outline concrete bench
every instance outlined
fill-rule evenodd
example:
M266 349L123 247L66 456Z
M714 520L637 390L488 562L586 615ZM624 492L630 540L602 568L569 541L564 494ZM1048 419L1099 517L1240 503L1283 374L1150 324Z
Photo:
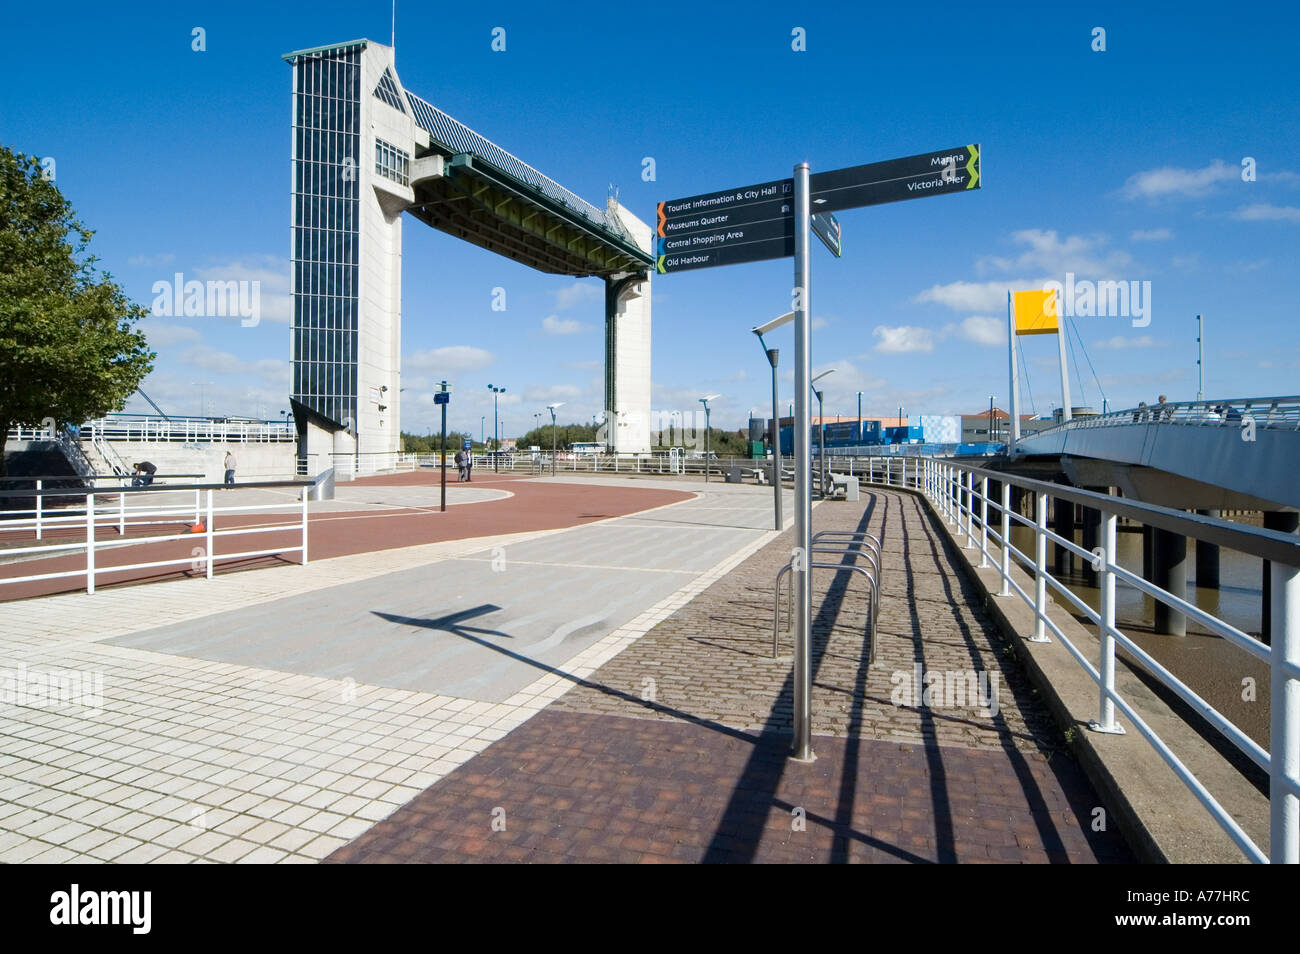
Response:
M831 496L837 496L842 489L845 501L856 501L860 500L858 477L832 473L830 477L831 481Z

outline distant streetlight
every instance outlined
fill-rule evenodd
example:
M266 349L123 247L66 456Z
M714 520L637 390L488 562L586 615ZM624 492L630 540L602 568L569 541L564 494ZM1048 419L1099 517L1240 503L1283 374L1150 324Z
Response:
M826 465L824 435L823 404L823 392L814 388L813 390L818 402L819 463L819 471L821 478L822 495L825 496L826 478ZM810 381L810 388L819 380L833 373L836 369L832 368L813 377Z
M717 394L711 394L697 399L703 404L706 415L706 438L705 459L706 483L708 483L711 468L710 457L710 412L709 401L717 399L721 395Z
M494 395L494 471L499 472L499 459L500 443L498 409L498 401L500 393L505 393L506 387L497 387L489 383L488 387Z
M556 475L557 439L556 410L566 402L557 402L547 406L552 418L553 443L552 462L552 476Z

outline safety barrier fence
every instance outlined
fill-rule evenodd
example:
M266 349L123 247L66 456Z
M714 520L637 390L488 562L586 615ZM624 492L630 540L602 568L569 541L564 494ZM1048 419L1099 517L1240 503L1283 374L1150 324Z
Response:
M1001 473L946 459L923 458L889 482L920 491L968 548L979 552L981 568L994 568L1000 577L999 598L1017 597L1034 610L1033 632L1025 639L1041 643L1056 639L1098 687L1098 708L1089 729L1099 733L1123 734L1119 716L1127 718L1250 861L1300 864L1300 537L1103 494ZM1116 625L1116 585L1129 586L1180 613L1269 667L1270 732L1267 751ZM1269 561L1271 578L1271 646L1118 565L1117 524L1121 518ZM1196 712L1212 728L1269 775L1269 850L1259 846L1115 686L1116 650L1121 647L1144 672ZM1100 517L1099 547L1091 552L1047 528L1048 499L1059 499L1097 511ZM1098 575L1099 611L1091 608L1048 568L1048 543L1061 547L1086 561ZM1098 629L1098 658L1090 660L1047 613L1047 588ZM1013 487L1033 498L1035 517L1026 517L1011 507ZM1015 525L1033 531L1033 554L1018 549L1011 540ZM1013 561L1030 574L1029 588L1023 587L1012 570ZM989 483L997 484L997 494L990 494Z
M36 495L37 512L0 521L0 555L12 576L0 571L0 599L5 598L5 586L64 578L84 577L86 591L94 594L97 579L107 574L186 565L212 579L217 563L274 555L299 554L301 565L308 563L308 504L315 481L292 480L242 483L233 486L200 484L103 490L88 488L0 491L0 500ZM217 506L218 495L229 490L271 490L293 488L301 499L292 503L234 503ZM297 544L217 552L217 540L289 532L297 531ZM156 555L161 545L179 541L195 544L189 555L121 564L104 561L101 555L125 549L142 557ZM31 561L83 553L84 561L78 567L23 574L16 570ZM59 509L50 503L68 497L84 498L83 504ZM266 524L257 518L261 515L290 514L294 519ZM33 545L22 545L29 534L42 542ZM251 515L254 522L238 521Z

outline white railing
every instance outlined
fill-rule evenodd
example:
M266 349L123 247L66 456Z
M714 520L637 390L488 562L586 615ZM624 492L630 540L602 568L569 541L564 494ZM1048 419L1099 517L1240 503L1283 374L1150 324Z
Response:
M163 418L144 415L111 415L83 424L83 437L87 429L94 440L152 443L289 443L298 440L295 425L286 421L228 420L218 418L182 417Z
M1167 424L1208 427L1231 427L1238 430L1249 420L1257 427L1293 431L1300 430L1300 396L1222 399L1165 403L1081 417L1021 437L1036 436L1051 431L1137 424Z
M182 486L100 489L46 489L38 482L37 490L0 491L0 499L35 497L35 507L3 511L5 519L0 520L0 539L11 540L32 534L40 544L0 548L0 599L6 598L5 585L84 576L86 592L94 594L97 578L106 574L187 565L211 578L218 563L254 557L300 553L302 566L308 562L308 504L314 484L309 481L271 481L235 485L240 489L296 487L301 492L301 503L216 505L214 493L227 489L222 485L200 484ZM145 549L176 541L201 542L187 557L105 565L98 557L106 552L137 548ZM298 531L297 545L217 553L217 539ZM20 569L33 561L85 552L84 564L77 568L21 575ZM294 521L269 524L216 526L235 514L294 513ZM57 507L57 501L75 500L69 507ZM179 524L186 526L185 531L168 531Z
M344 453L308 454L297 459L296 472L301 477L313 477L333 468L337 480L350 480L358 477L397 472L409 472L417 470L423 465L432 466L431 457L437 456L400 453L377 452L373 453Z
M1049 630L1099 688L1098 711L1089 728L1098 733L1121 733L1117 712L1129 720L1250 861L1300 864L1300 538L1162 507L994 472L940 458L905 459L882 481L919 490L970 549L980 552L980 568L994 568L1000 576L999 597L1017 596L1034 610L1033 642L1050 642ZM1199 624L1270 667L1271 743L1267 751L1116 626L1115 584L1130 586ZM1270 646L1120 566L1116 541L1120 517L1271 561L1272 629ZM1262 850L1115 686L1115 648L1122 647L1145 670L1270 776L1270 850ZM1050 530L1047 523L1047 498L1063 499L1100 512L1100 546L1092 553ZM1100 611L1095 611L1048 570L1047 555L1049 541L1085 559L1099 575ZM1094 664L1067 636L1047 612L1047 587L1098 628L1099 654ZM1026 518L1011 508L1012 486L1034 495L1037 519ZM1025 554L1010 542L1014 524L1029 528L1034 534L1034 554ZM1012 573L1012 558L1033 576L1031 588L1023 588ZM1000 499L989 495L989 481L1000 482Z

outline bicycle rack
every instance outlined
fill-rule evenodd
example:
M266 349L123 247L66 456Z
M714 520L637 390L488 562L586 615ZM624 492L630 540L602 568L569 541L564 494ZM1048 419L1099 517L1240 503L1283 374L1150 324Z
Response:
M877 625L879 606L879 581L881 577L880 539L866 532L826 530L812 536L812 553L845 554L852 552L865 555L871 563L873 572L864 567L851 564L810 561L809 568L846 569L862 573L870 582L870 605L871 637L868 667L875 663ZM793 559L778 570L774 586L774 609L772 658L777 658L780 624L780 590L782 577L793 568ZM788 589L786 631L791 630L793 619L793 581ZM832 539L822 541L826 537L846 537L850 539ZM856 550L849 550L850 546L861 548ZM817 546L817 542L824 542L824 546Z

